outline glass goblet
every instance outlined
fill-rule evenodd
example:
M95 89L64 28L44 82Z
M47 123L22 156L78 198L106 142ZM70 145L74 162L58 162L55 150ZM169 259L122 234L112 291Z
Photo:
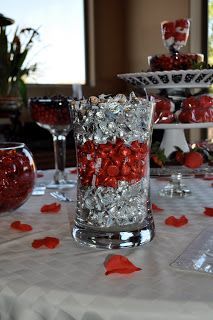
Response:
M68 180L66 170L65 172L66 160L66 138L72 127L71 115L69 105L70 107L70 101L68 98L61 96L54 96L56 97L31 98L29 104L30 106L32 119L40 126L45 129L46 129L52 134L54 150L55 172L54 171L53 181L47 185L47 188L69 188L75 186L75 181Z
M170 178L169 183L163 187L164 188L160 190L160 196L171 197L184 197L190 195L191 193L190 189L184 184L182 179L183 177L181 172L177 171L178 172L173 173Z

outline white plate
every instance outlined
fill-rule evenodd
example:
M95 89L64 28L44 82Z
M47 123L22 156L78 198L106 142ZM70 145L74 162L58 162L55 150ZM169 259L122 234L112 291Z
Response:
M117 77L137 87L142 88L146 87L147 88L159 88L157 89L166 88L195 88L209 87L213 82L213 69L204 69L200 70L185 70L175 71L177 70L168 71L144 72L136 73L118 74Z

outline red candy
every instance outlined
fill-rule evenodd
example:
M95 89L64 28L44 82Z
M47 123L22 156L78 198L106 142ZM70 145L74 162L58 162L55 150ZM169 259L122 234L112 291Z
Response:
M149 61L151 71L162 71L181 70L185 70L192 69L193 65L194 64L199 63L202 59L201 55L197 54L193 54L191 53L189 54L179 53L175 55L164 55L166 54L152 56Z
M9 149L0 150L0 213L13 210L17 208L23 204L31 193L34 185L35 179L35 168L30 153L26 150L20 148L14 149Z
M40 212L45 214L48 213L57 213L59 212L61 208L61 204L54 202L56 203L46 204L48 205L43 205L40 210Z
M144 176L145 168L147 164L146 160L149 149L146 143L142 143L138 141L134 141L129 145L125 145L121 139L117 139L115 143L109 143L96 145L91 141L87 141L82 145L78 147L78 153L77 151L79 172L82 185L87 186L94 184L97 186L101 186L117 188L119 181L128 181L130 184L140 180Z
M32 119L37 122L44 125L56 126L57 125L69 125L71 121L70 118L70 113L67 100L65 99L57 99L51 98L53 99L40 99L42 100L36 99L32 99L30 103L31 107L31 111Z
M107 174L110 176L115 177L113 176L118 176L119 172L119 168L115 165L111 165L109 166L108 166L107 170Z
M124 256L120 255L113 255L105 262L105 266L106 270L105 275L108 275L114 273L127 274L132 273L136 271L140 271L141 269L142 268L136 267L131 261L130 263L129 259Z
M178 115L178 120L183 123L194 123L209 122L213 122L213 98L207 95L203 95L197 98L192 96L187 98L183 101L181 106L182 108L179 114Z

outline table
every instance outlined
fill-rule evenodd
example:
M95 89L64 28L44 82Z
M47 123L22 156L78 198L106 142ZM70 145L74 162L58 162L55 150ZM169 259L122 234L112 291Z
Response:
M25 204L10 215L0 216L0 320L52 320L56 319L65 320L130 320L143 319L160 320L171 319L186 320L199 319L212 320L213 314L213 302L212 275L193 271L181 271L169 265L203 229L213 225L213 219L202 214L204 207L213 207L213 202L211 182L200 179L190 178L185 181L192 191L192 196L184 199L171 199L159 197L158 192L166 182L158 179L151 179L151 197L153 202L165 210L161 213L153 213L156 226L156 236L152 242L141 247L117 250L107 250L82 247L72 240L70 233L70 226L75 208L75 204L62 202L61 213L53 215L42 215L39 208L44 204L54 202L48 190L44 196L31 196ZM143 270L129 275L122 275L116 274L105 276L104 260L111 254L123 254ZM36 250L31 247L32 240L47 236L57 236L60 240L60 246L52 250L42 249ZM189 224L181 228L168 227L164 222L165 218L170 215L180 216L186 214L189 219ZM10 223L18 219L33 226L33 231L26 233L21 233L10 228ZM48 180L53 171L44 171L44 177L38 179L37 183ZM75 196L74 188L70 195Z

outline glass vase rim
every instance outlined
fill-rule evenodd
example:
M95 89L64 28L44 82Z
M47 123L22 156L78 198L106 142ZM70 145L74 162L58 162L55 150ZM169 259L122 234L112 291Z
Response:
M56 97L58 98L50 97L37 97L29 98L29 102L31 103L35 102L33 103L44 103L65 102L69 102L75 100L72 97L68 96L64 96L60 97Z
M20 142L0 142L0 150L7 150L16 149L23 148L27 148L25 144L26 143Z

